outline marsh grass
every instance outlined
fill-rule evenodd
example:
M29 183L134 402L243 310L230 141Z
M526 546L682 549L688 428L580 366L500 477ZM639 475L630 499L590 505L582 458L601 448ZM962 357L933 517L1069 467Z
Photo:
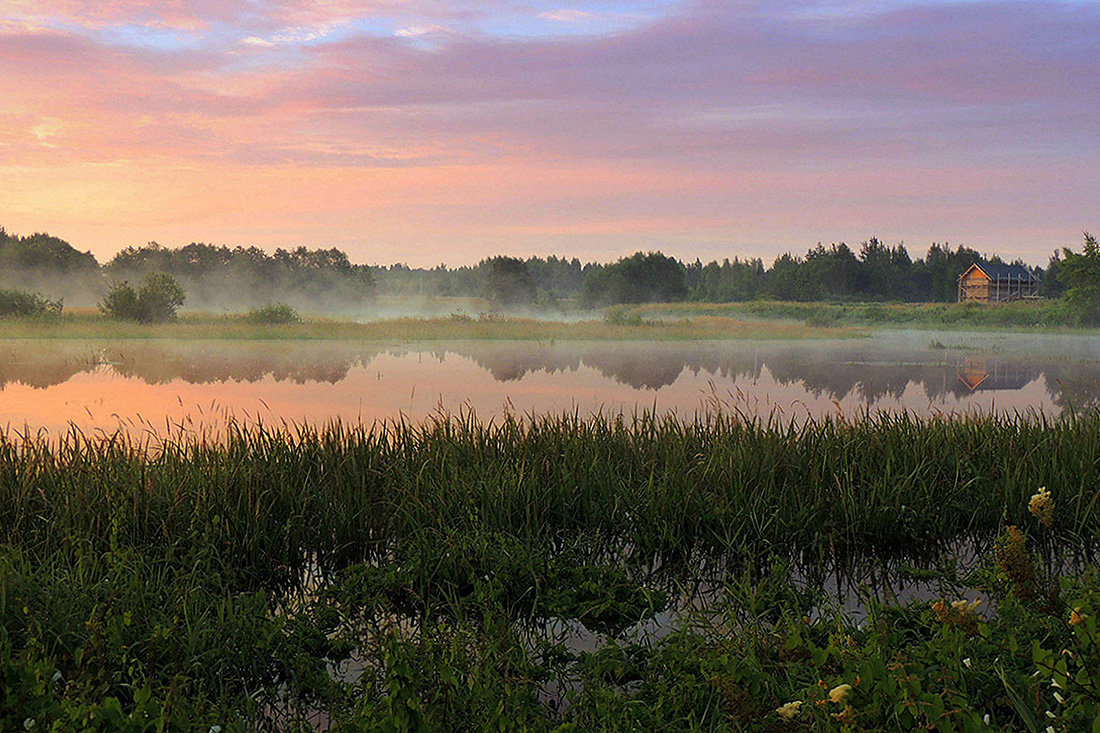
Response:
M736 303L698 303L654 304L635 307L629 312L640 317L661 317L680 318L705 315L747 319L757 318L794 321L821 328L867 326L879 327L996 329L1081 330L1073 313L1059 300L1016 301L996 304L971 303L895 303L861 302L845 303L795 302L759 300Z
M688 421L642 413L634 416L505 418L483 424L471 415L445 416L420 424L399 421L371 425L252 427L232 423L222 442L181 434L150 449L147 442L118 433L103 441L73 431L55 440L8 435L0 439L0 540L45 557L76 537L103 548L112 536L125 544L166 550L181 543L210 542L235 566L265 583L300 569L304 557L314 557L326 570L376 556L413 537L501 533L528 543L552 542L557 536L590 535L633 548L641 556L701 548L711 553L756 553L823 546L898 550L968 532L996 531L1001 521L1023 524L1025 500L1037 486L1049 486L1059 494L1060 523L1066 536L1091 541L1099 530L1100 418L1070 414L1063 419L999 416L925 420L906 414L878 414L855 420L828 417L792 423L715 413Z
M424 423L234 426L219 438L181 430L171 435L3 435L0 440L0 669L5 676L0 724L16 730L29 718L72 730L309 730L323 710L336 729L484 729L486 723L548 731L569 723L584 729L721 729L731 723L775 728L777 706L823 692L814 685L868 680L854 695L867 727L905 729L942 719L962 730L983 730L982 713L1022 721L1004 702L1006 684L1039 701L1030 655L1003 652L1011 642L1069 645L1066 604L1096 585L1065 585L1066 601L1032 610L1007 595L998 607L1011 620L985 640L935 623L928 608L872 609L874 623L859 628L839 617L808 621L814 594L790 583L790 563L910 556L966 536L990 540L1008 524L1018 525L1030 546L1095 548L1100 532L1100 415L1067 415L1057 421L1034 415L920 419L907 414L811 419L799 424L717 412L688 421L644 413L634 415L515 417L483 422L471 414L441 415ZM664 610L678 583L690 584L705 562L721 592L657 642L630 641L622 632ZM538 630L554 619L580 624L605 642L574 652ZM1036 523L1026 507L1039 485L1055 496L1052 530ZM835 730L834 709L814 708L812 730ZM1076 723L1092 699L1086 688L1063 714ZM911 689L907 680L927 678L929 687ZM975 658L973 675L960 661Z
M302 322L262 323L248 314L229 316L184 312L172 323L138 324L111 320L90 312L67 313L50 321L18 319L0 321L0 339L118 339L255 340L325 340L402 342L448 340L582 340L802 339L855 337L866 334L857 328L819 328L798 324L739 319L722 316L702 316L678 319L606 321L595 320L557 321L502 316L482 317L459 316L405 317L359 323L347 320L307 319Z

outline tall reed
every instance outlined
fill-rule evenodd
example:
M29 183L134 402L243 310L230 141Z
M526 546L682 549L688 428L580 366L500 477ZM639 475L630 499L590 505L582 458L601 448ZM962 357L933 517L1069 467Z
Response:
M721 554L810 551L820 547L901 551L968 533L992 533L1005 522L1025 525L1027 498L1041 485L1052 490L1063 537L1089 543L1100 536L1100 416L1075 414L1059 420L1024 415L945 419L883 414L852 421L829 417L793 424L718 413L686 421L644 413L635 415L513 417L486 423L467 413L418 424L400 421L370 425L235 427L220 441L182 433L164 440L118 435L103 439L72 431L58 438L0 435L0 542L33 558L48 558L81 542L96 550L122 545L164 557L178 557L201 547L221 558L247 586L290 583L310 561L327 570L392 553L403 543L491 531L543 548L580 537L592 538L593 550L627 548L639 557L690 552Z

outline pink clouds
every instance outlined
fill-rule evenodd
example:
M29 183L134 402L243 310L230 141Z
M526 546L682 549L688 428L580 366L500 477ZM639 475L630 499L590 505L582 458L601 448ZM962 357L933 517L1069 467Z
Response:
M174 244L200 239L271 246L340 243L361 260L417 259L415 242L435 242L428 261L438 260L445 239L453 262L473 261L492 251L530 252L549 245L606 259L656 244L685 257L733 254L722 242L767 256L824 239L859 239L871 231L911 241L966 237L973 246L1016 252L1036 261L1087 226L1100 208L1100 172L1086 163L1099 153L1100 11L1093 3L907 2L875 12L823 12L813 3L695 2L628 30L571 37L462 31L463 23L494 13L483 4L291 0L260 7L246 2L116 0L96 5L63 0L6 4L0 19L0 191L8 229L49 229L103 254L147 238ZM501 5L501 10L546 26L585 24L600 13L580 8ZM114 181L141 202L126 210L126 242L106 232L118 204L97 205L97 176ZM146 43L129 43L134 26L174 30L192 40L158 36ZM157 207L190 212L178 219Z

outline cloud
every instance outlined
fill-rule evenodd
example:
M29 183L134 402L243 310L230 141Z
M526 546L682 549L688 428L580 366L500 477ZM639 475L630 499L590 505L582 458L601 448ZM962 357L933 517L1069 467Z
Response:
M385 197L376 213L394 224L445 215L468 224L464 237L483 237L489 228L479 216L501 217L493 232L564 237L571 217L585 224L590 247L615 226L700 241L745 240L779 221L796 233L877 217L919 235L940 228L988 226L990 241L1042 230L1045 216L1061 225L1100 209L1100 174L1079 163L1100 155L1100 59L1093 49L1100 34L1100 9L1094 4L1044 0L1026 3L976 2L833 3L697 0L626 28L599 25L624 8L608 3L589 11L526 3L428 2L424 3L287 0L261 5L242 0L110 1L95 6L66 0L11 1L0 19L0 99L20 101L20 114L0 114L0 163L76 173L88 165L123 164L140 176L164 165L239 171L311 171L286 178L288 188L339 180L341 202L378 189L381 174L402 175L409 186L400 205ZM137 48L103 28L145 23L202 40ZM449 174L454 196L483 215L448 208L434 194ZM485 21L493 12L523 20L496 33ZM591 25L584 35L559 36L561 25ZM1057 176L1076 168L1076 185L1063 185ZM499 180L531 193L518 198ZM575 174L591 185L570 185Z
M599 16L591 12L574 9L558 9L558 10L539 12L538 17L550 21L560 23L582 23L596 20Z
M401 28L394 31L393 35L404 38L414 39L437 35L446 32L445 28L438 24L432 24L430 25L417 25Z

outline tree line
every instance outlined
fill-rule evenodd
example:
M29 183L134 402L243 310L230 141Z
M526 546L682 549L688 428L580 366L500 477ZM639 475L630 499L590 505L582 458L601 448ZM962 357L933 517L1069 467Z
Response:
M399 264L374 269L379 292L408 295L439 296L482 296L502 304L552 306L567 300L591 307L614 304L665 301L737 302L763 298L794 301L868 301L951 302L957 298L957 279L970 265L981 261L1003 263L997 255L987 257L968 247L933 243L923 258L913 259L903 244L888 246L873 236L854 250L845 243L814 246L803 257L784 252L769 267L759 258L686 263L658 252L639 252L612 263L581 263L578 259L498 256L484 259L477 266L414 268ZM1063 262L1061 253L1053 254L1046 269L1015 261L1040 279L1044 296L1057 297L1064 287L1057 276Z
M97 303L108 285L139 280L154 272L169 274L185 289L190 305L258 307L278 300L313 309L356 307L379 295L483 297L502 307L555 307L567 303L588 307L658 301L736 302L763 298L796 301L874 301L947 302L955 300L957 277L976 261L1002 262L967 247L933 243L923 257L913 258L903 244L887 245L874 236L853 248L845 243L817 244L800 257L787 251L767 266L761 258L684 262L658 252L639 252L610 263L582 262L578 258L493 256L472 266L412 268L404 264L377 266L353 263L340 249L278 249L270 253L256 247L229 247L198 243L172 249L153 243L124 249L103 265L57 237L39 233L24 237L9 234L0 226L0 287L30 287L56 299L85 288ZM1085 255L1076 255L1068 249L1053 253L1046 268L1023 265L1042 282L1041 293L1049 298L1062 294L1064 275L1088 268L1091 238L1086 238Z

